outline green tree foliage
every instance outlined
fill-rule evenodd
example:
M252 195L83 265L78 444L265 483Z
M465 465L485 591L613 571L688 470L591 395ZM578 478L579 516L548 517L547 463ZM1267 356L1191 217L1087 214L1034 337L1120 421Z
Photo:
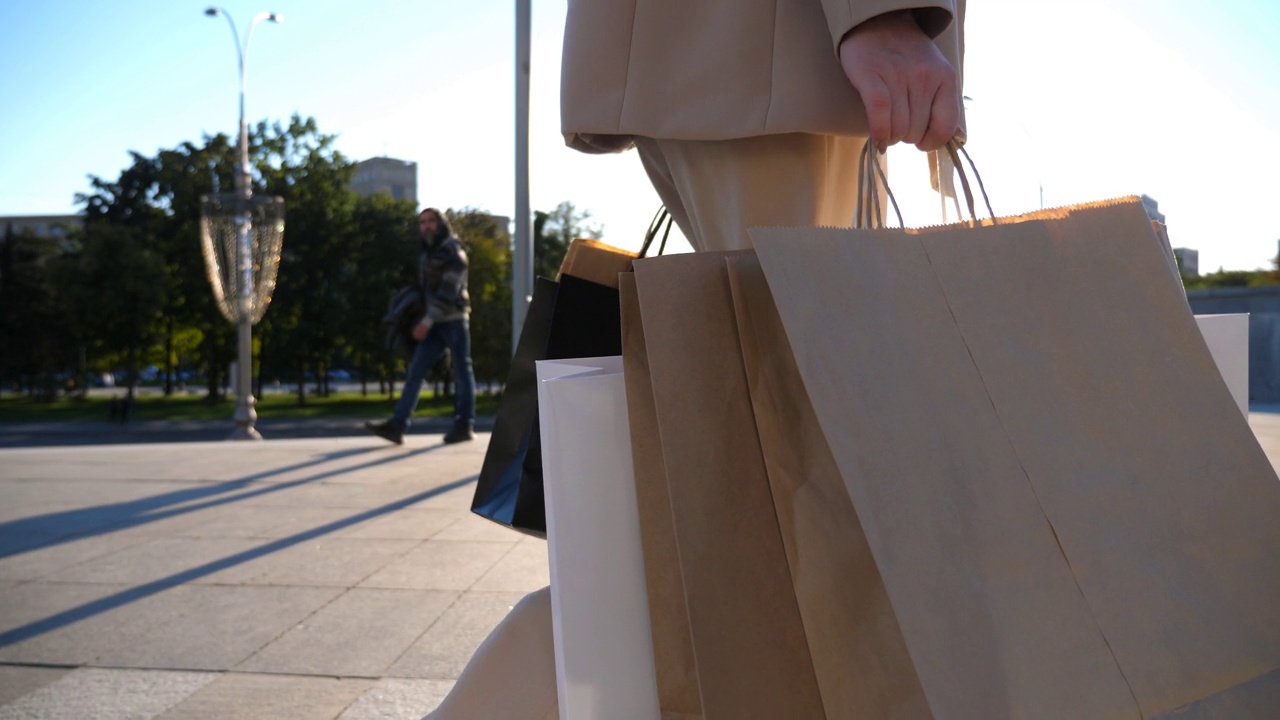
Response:
M127 370L133 378L146 363L163 366L166 389L173 390L178 370L199 370L211 401L221 401L226 371L235 354L235 327L220 315L213 301L199 239L202 195L233 191L236 143L224 134L162 150L152 157L133 152L128 166L113 180L90 177L90 191L76 197L86 212L85 232L65 247L8 235L0 249L0 341L20 337L22 352L6 352L0 360L0 376L7 382L30 382L41 373L53 378L71 368L101 371ZM329 368L341 367L388 388L402 366L386 346L382 320L388 300L397 289L416 281L419 248L414 204L384 196L358 197L348 189L354 165L334 148L334 136L322 133L314 119L293 116L287 123L258 123L250 132L251 188L256 195L282 195L286 209L285 237L273 301L254 331L258 381L296 384L299 403L305 403L313 379L324 393ZM473 358L478 382L499 384L506 379L511 353L511 244L508 231L482 210L470 208L446 212L469 253ZM538 214L537 255L553 275L573 237L599 237L599 229L588 224L589 215L564 202L552 212Z
M231 191L236 152L234 146L224 134L205 139L204 147L187 142L172 150L162 150L155 159L157 200L164 212L162 227L156 234L157 249L163 259L168 285L165 301L164 358L162 363L166 395L173 391L175 370L185 360L200 356L199 348L208 347L206 367L209 374L217 378L228 361L234 340L230 327L214 305L199 244L201 197L211 193ZM210 384L215 396L220 382Z
M339 271L341 283L346 290L351 313L345 352L361 382L363 392L367 392L367 382L375 378L390 393L391 383L399 363L386 346L386 331L380 321L387 309L387 303L392 293L400 288L417 282L417 263L419 243L417 239L416 209L411 201L394 199L385 193L357 199L354 211L355 231L347 254Z
M16 233L8 226L0 243L0 349L0 381L6 386L18 386L51 398L58 388L54 371L64 367L70 359L69 349L72 344L63 318L57 308L54 284L49 277L51 264L56 262L58 247L51 241L36 237L28 231Z
M166 291L163 260L143 233L134 227L96 220L86 224L83 243L78 250L61 256L54 273L59 296L59 309L82 345L91 348L97 355L120 358L129 376L129 388L132 393L141 361L148 359L161 330Z
M262 331L262 376L272 375L288 378L296 383L299 403L306 403L306 374L313 371L320 379L322 392L327 392L325 376L346 340L344 336L351 313L349 288L344 287L342 269L354 231L355 195L347 189L355 166L333 147L334 136L321 134L314 119L302 119L295 115L288 125L260 123L253 134L253 149L267 193L286 198L286 229L276 291Z
M599 226L588 222L591 216L589 212L577 210L571 202L565 201L549 212L536 211L534 222L534 276L554 279L572 240L579 238L600 239L603 231Z
M1219 270L1218 272L1196 276L1183 275L1183 286L1188 290L1211 289L1209 288L1251 287L1280 284L1280 273L1274 270L1256 270L1252 271L1226 270Z
M512 266L510 237L506 228L499 225L493 216L478 210L468 208L460 210L447 210L445 214L468 254L468 288L472 307L470 320L474 374L478 383L505 383L511 360L512 309L511 276Z
M161 363L164 367L165 392L172 392L179 347L178 335L183 335L183 344L197 343L201 350L187 355L204 366L211 400L220 398L222 373L232 353L232 330L218 312L212 300L199 243L200 196L231 188L235 149L225 134L206 138L203 147L188 142L170 150L162 150L153 159L132 152L132 162L114 182L95 177L90 180L92 192L76 197L85 206L87 224L128 228L147 241L148 247L159 256L162 266L160 283L164 290ZM100 363L111 364L113 359L102 356Z

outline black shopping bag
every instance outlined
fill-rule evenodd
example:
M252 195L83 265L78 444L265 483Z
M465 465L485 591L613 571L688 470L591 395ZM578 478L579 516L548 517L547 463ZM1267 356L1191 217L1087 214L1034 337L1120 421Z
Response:
M545 360L621 355L621 335L618 289L564 274L558 282L538 277L509 374L471 507L472 511L499 524L543 538L546 532L535 362Z

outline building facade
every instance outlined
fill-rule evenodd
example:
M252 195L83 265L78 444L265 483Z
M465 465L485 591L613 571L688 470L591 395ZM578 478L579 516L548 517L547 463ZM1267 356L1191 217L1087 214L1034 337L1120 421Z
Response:
M28 233L36 237L59 240L67 238L69 231L83 229L85 221L85 216L80 214L69 214L67 215L38 215L0 216L0 233L10 233L19 234Z
M377 193L385 193L397 200L408 200L417 205L417 166L416 162L384 157L376 157L356 163L355 172L349 188L360 195L367 196Z

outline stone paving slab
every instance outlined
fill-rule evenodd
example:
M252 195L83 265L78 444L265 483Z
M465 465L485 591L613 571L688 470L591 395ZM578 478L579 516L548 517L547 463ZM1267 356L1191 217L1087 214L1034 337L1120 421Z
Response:
M459 593L435 590L373 589L353 588L292 628L251 657L237 666L237 670L248 672L286 672L294 674L378 678L425 632L429 629L458 598ZM366 642L369 637L377 638L377 642Z
M154 717L173 707L219 678L215 673L149 671L84 668L69 673L5 706L0 707L0 720L39 718L43 720L118 720Z
M467 510L489 435L482 433L475 442L443 447L436 436L410 435L401 447L367 436L274 440L257 443L196 442L0 449L0 718L281 718L358 720L420 717L437 706L482 640L524 594L548 583L546 543L475 518ZM1280 414L1253 413L1249 422L1273 464L1280 464Z
M436 436L410 435L404 447L366 436L237 443L218 442L0 449L0 718L419 718L439 704L480 642L521 596L548 583L546 544L472 516L468 507L489 435L482 433L475 442L443 447Z
M174 587L142 603L144 620L131 642L112 646L100 652L91 663L95 665L117 667L217 670L228 670L243 662L298 624L306 621L335 601L343 593L341 588L285 587L245 587L185 585Z
M159 716L160 720L184 720L192 718L216 718L220 720L262 720L266 718L333 718L339 715L375 684L373 680L343 678L234 673L227 673L197 690Z
M360 696L358 700L339 716L338 720L383 720L387 718L411 718L422 714L422 708L436 708L453 687L454 681L428 680L383 679Z
M148 541L145 537L112 534L103 536L60 541L55 537L40 538L27 535L26 541L39 547L26 552L13 552L17 549L0 538L0 546L5 548L4 557L0 557L0 581L22 581L46 579L55 574L81 565L124 549Z
M39 689L55 682L72 671L67 669L30 666L0 665L0 717L16 714L15 710L7 710L3 707Z
M412 550L361 581L363 587L435 589L462 591L469 589L513 547L514 543L426 540Z
M462 595L402 656L385 674L391 677L435 679L456 679L473 653L490 631L525 594L505 592L467 592Z

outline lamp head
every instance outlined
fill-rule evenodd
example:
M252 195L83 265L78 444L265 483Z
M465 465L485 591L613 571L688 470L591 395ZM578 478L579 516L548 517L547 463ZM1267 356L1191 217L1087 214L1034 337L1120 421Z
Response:
M271 22L276 23L283 23L283 15L278 13L273 12L268 15L266 19Z
M213 17L220 16L221 12L218 8L214 7L208 7L203 13L208 16Z

